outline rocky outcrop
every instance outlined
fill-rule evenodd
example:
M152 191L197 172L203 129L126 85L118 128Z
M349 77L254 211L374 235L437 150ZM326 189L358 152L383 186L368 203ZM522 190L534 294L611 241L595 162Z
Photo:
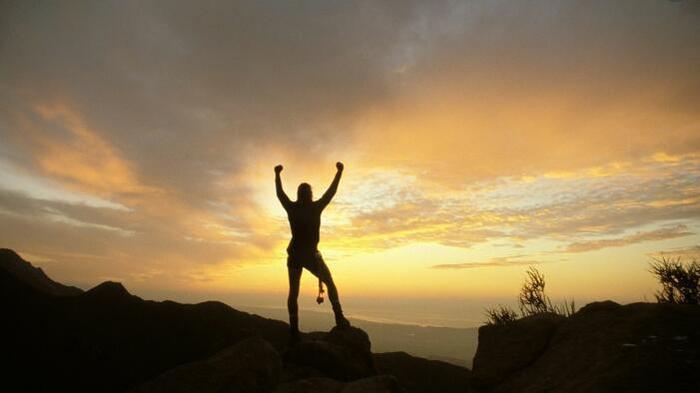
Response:
M485 326L480 329L479 343L473 369L474 384L479 391L502 392L681 392L700 391L700 381L697 377L700 363L700 307L691 305L636 303L622 306L613 302L590 303L568 319L549 315L526 318L503 326Z
M479 328L479 345L473 363L473 383L477 386L483 388L490 388L500 383L506 378L516 372L525 368L535 362L547 348L552 337L555 333L560 324L564 322L565 318L555 314L547 313L528 317L503 325L486 325Z
M305 339L290 348L284 355L285 361L303 367L311 368L340 381L349 381L377 374L373 362L369 337L363 330L354 327L340 328L335 327L328 333L322 333L318 332L309 334Z

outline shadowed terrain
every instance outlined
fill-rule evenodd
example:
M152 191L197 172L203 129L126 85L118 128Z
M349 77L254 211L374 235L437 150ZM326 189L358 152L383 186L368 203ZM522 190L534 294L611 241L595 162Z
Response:
M404 352L373 353L368 333L355 327L303 334L299 343L288 345L288 324L236 310L218 301L189 305L170 301L153 302L132 295L119 283L105 282L85 292L58 284L10 250L0 250L0 305L3 317L2 334L6 339L7 372L3 382L8 386L20 386L22 391L121 392L368 392L681 392L700 391L700 382L696 377L700 364L700 307L693 305L636 303L623 306L610 301L591 303L568 318L545 312L504 324L481 326L473 371L452 364L412 356Z
M239 311L219 302L207 302L191 305L167 301L161 302L147 301L132 295L118 282L105 282L85 292L67 287L69 293L58 296L55 288L64 288L10 250L3 249L0 255L0 305L3 314L2 335L8 338L6 354L10 365L5 383L9 386L22 386L23 391L119 392L130 389L138 391L218 391L235 387L234 391L266 391L279 385L280 391L290 391L308 385L316 391L334 391L359 381L354 387L385 389L380 391L400 391L401 382L394 377L380 376L378 370L386 374L403 374L392 370L414 362L429 361L404 354L398 360L386 361L383 356L375 360L367 333L355 328L327 333L318 332L305 334L300 344L291 348L287 345L289 327L286 323ZM430 361L433 367L445 367L465 385L469 370L438 361ZM433 387L443 383L443 391L450 392L452 380L434 380ZM410 377L428 380L427 370L419 369ZM421 387L408 384L411 392L422 392ZM236 390L245 384L253 390ZM181 386L180 390L173 390L172 386ZM141 386L161 373L158 378Z

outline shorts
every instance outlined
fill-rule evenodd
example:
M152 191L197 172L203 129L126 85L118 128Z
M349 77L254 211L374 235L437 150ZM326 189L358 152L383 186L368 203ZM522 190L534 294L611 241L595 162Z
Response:
M292 268L305 268L313 273L318 271L320 267L326 265L321 254L318 250L306 252L300 251L290 251L288 250L287 267Z

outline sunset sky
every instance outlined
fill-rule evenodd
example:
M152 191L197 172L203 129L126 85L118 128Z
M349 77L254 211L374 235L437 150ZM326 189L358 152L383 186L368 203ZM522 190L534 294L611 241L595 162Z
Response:
M336 2L332 1L246 2L103 1L95 2L3 2L0 6L0 247L12 248L59 281L88 288L108 279L119 281L136 294L147 297L167 296L182 301L211 298L252 303L252 295L283 306L287 289L285 248L290 236L285 214L274 194L274 165L282 163L284 188L294 198L298 183L308 181L318 198L333 178L336 160L347 166L336 198L324 213L320 248L348 305L370 299L458 304L471 301L480 310L495 299L515 299L527 266L535 265L546 275L551 296L586 301L610 298L622 302L653 300L655 284L647 266L653 255L700 256L700 1L630 1ZM316 287L307 272L302 283L302 297L312 299Z

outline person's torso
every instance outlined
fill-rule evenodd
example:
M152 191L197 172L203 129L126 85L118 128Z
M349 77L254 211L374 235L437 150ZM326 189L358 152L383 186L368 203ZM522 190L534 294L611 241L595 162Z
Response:
M305 204L294 202L288 212L288 217L292 234L292 238L289 245L288 250L293 251L315 251L319 241L320 222L321 210L317 203Z

